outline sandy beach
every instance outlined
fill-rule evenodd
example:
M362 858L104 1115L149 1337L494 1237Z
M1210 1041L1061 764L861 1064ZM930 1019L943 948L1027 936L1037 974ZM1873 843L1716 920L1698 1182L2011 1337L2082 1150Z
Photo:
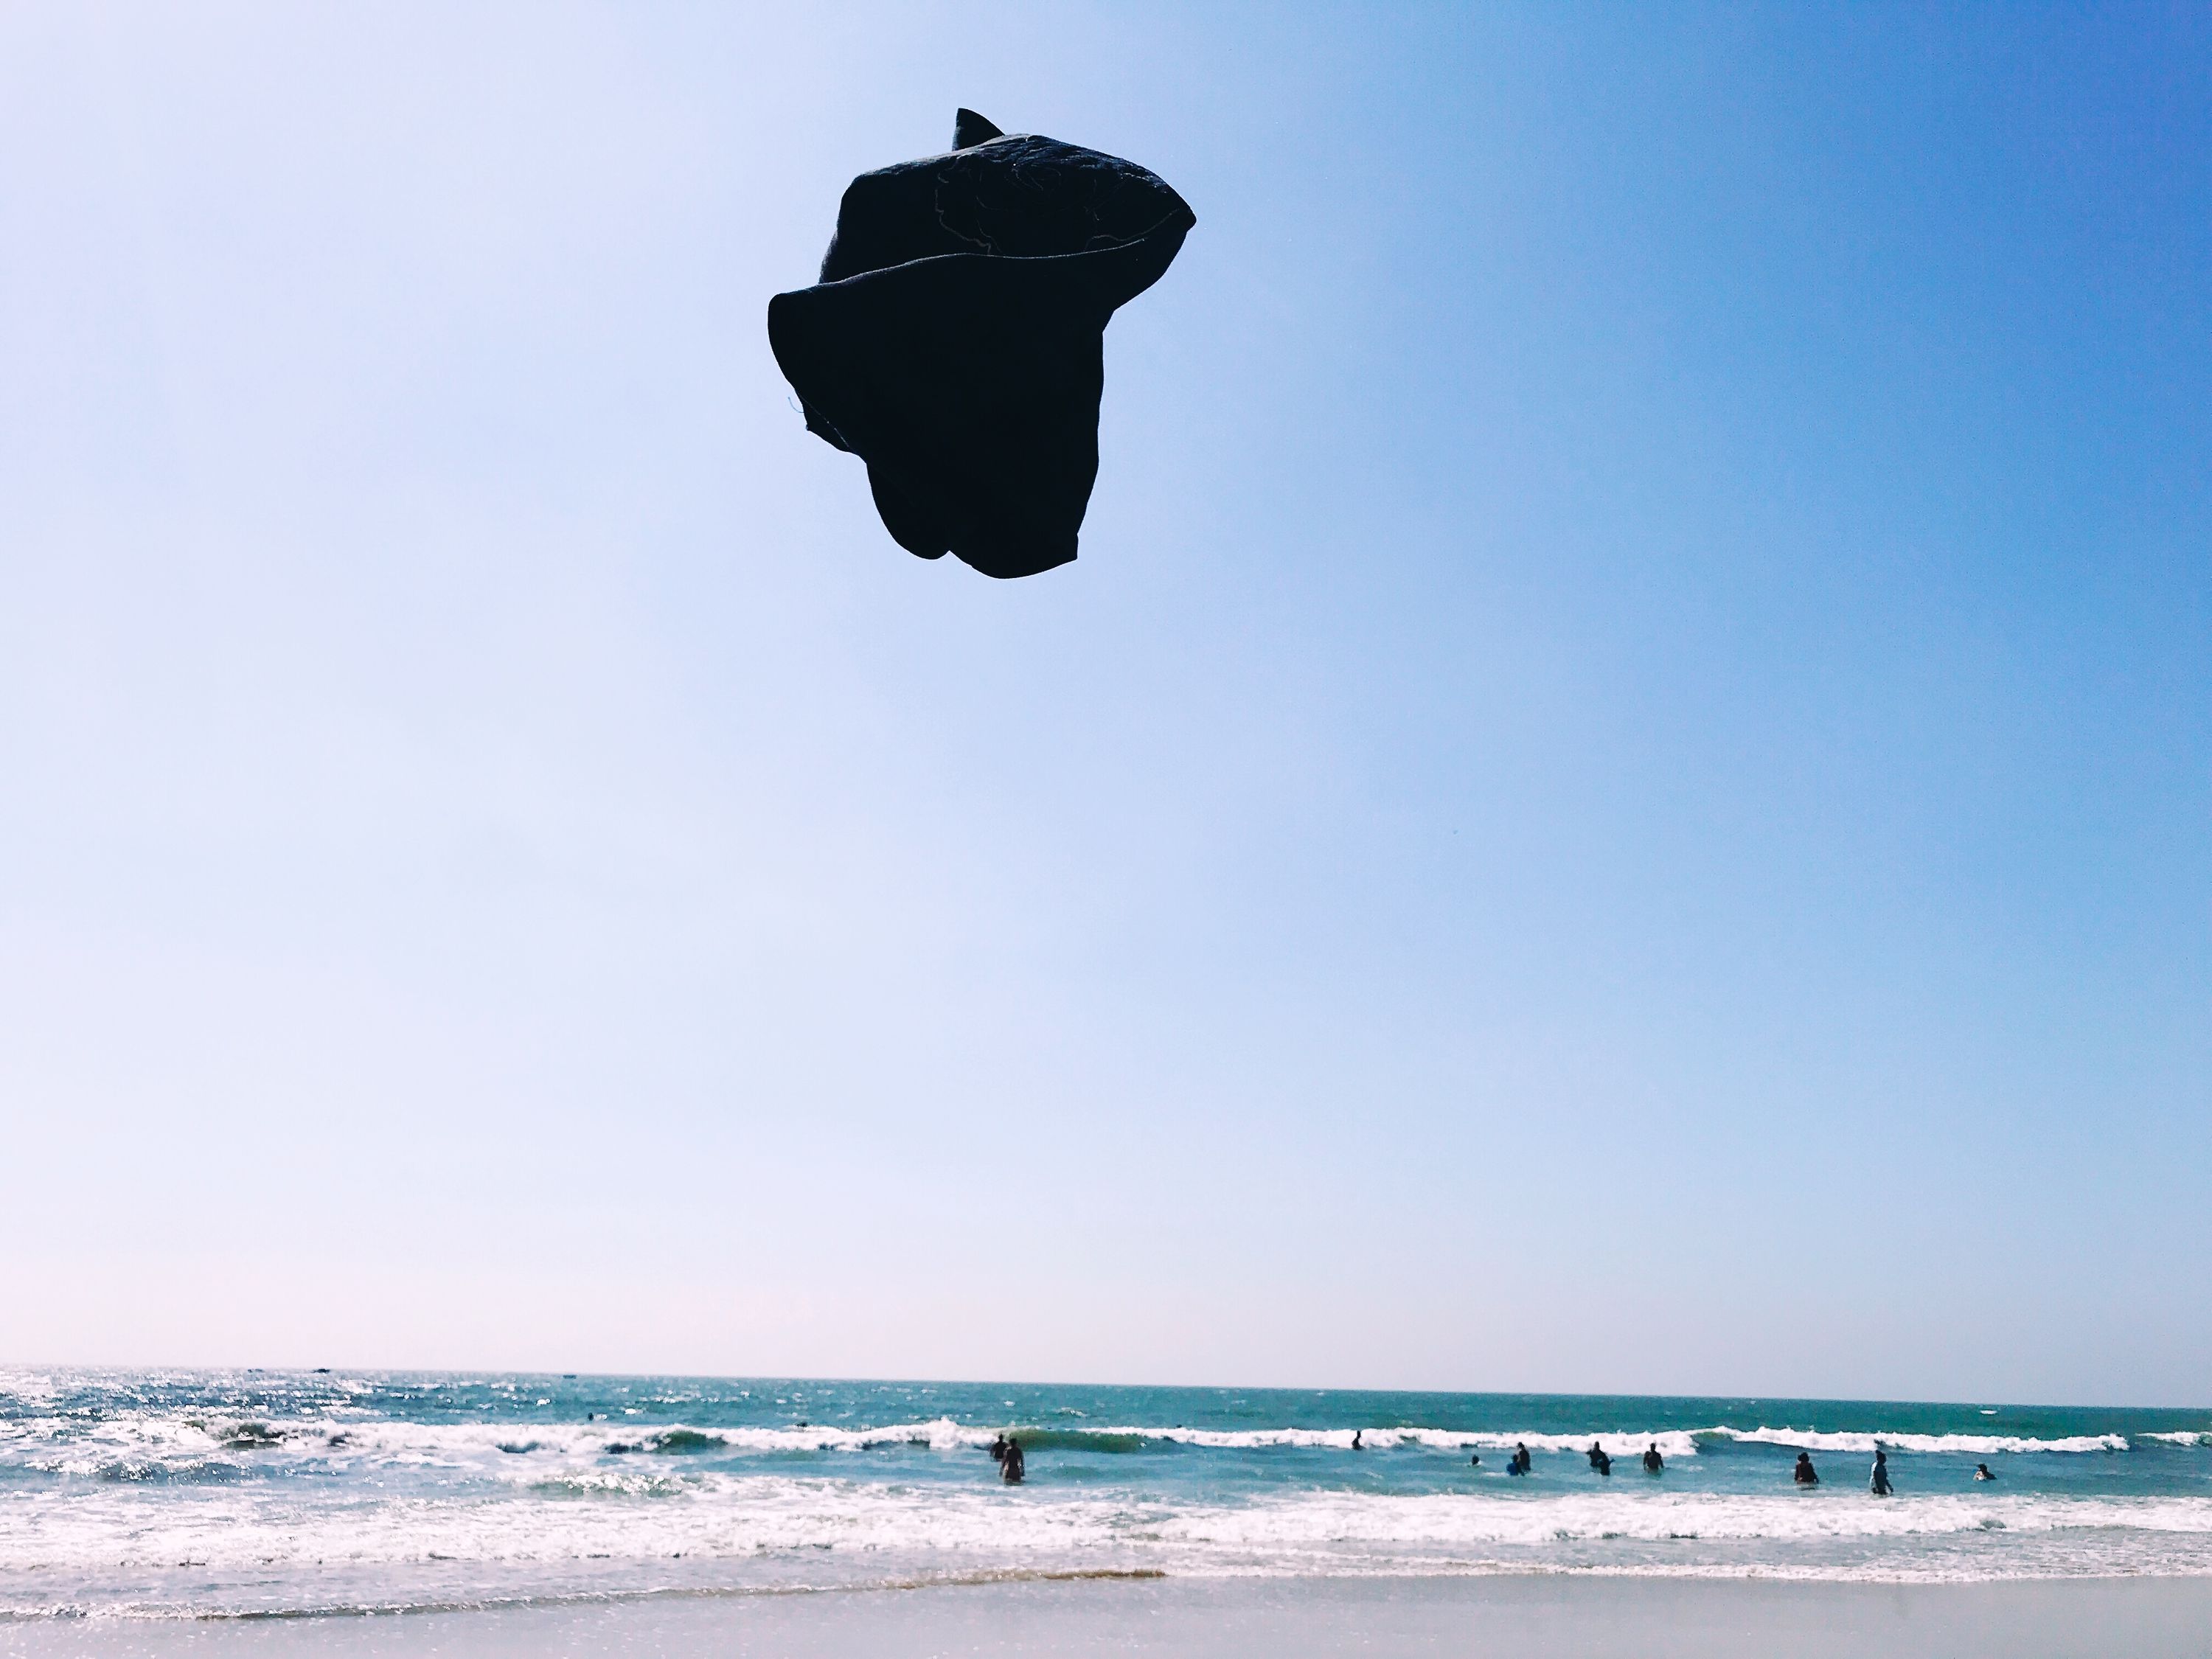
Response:
M2105 1579L1921 1586L1544 1576L1435 1579L1019 1582L848 1593L720 1595L365 1617L230 1620L35 1621L0 1626L0 1653L31 1659L169 1659L169 1656L454 1656L460 1659L556 1659L556 1656L859 1656L919 1659L926 1656L1307 1656L1340 1655L1617 1656L1625 1659L1881 1654L1891 1659L1982 1655L2041 1659L2124 1654L2143 1659L2212 1655L2212 1579Z

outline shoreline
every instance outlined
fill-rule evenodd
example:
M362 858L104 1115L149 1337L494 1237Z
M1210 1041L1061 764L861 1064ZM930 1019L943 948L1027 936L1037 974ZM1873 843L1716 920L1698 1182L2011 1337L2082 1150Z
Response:
M1297 1659L1352 1651L1384 1659L1472 1650L1507 1659L1572 1655L1732 1659L1771 1655L2019 1656L2025 1659L2075 1659L2123 1652L2148 1659L2202 1659L2212 1648L2212 1577L2011 1579L1963 1583L1902 1583L1545 1571L1420 1577L1267 1578L1063 1576L742 1592L645 1592L635 1597L471 1608L216 1617L29 1619L0 1622L0 1654L27 1659L179 1659L180 1655L271 1659L325 1654L416 1659L524 1659L524 1656L844 1656L1054 1655Z

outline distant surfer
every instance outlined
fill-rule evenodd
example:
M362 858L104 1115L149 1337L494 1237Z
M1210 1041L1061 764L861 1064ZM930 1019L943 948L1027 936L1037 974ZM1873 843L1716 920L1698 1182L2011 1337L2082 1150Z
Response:
M1527 1476L1531 1473L1532 1461L1531 1455L1525 1443L1516 1442L1515 1450L1509 1461L1508 1470L1509 1474L1517 1476Z
M1601 1476L1610 1476L1611 1458L1603 1449L1600 1443L1594 1441L1587 1455L1590 1468Z
M1798 1455L1793 1474L1794 1482L1800 1486L1813 1486L1820 1484L1820 1478L1811 1462L1808 1452L1801 1451Z
M1359 1451L1364 1449L1363 1438L1363 1431L1356 1429L1351 1445L1351 1449Z
M1006 1485L1020 1484L1025 1477L1025 1462L1024 1453L1018 1439L1008 1437L1000 1462L1002 1478Z
M1892 1487L1886 1462L1886 1453L1877 1446L1870 1477L1870 1492L1875 1496L1887 1496L1892 1494Z
M1996 1478L1985 1462L1978 1463L1973 1477L1976 1481L1985 1481L1993 1480Z
M1470 1457L1470 1467L1480 1467L1481 1461L1478 1451Z
M1663 1471L1664 1461L1655 1442L1650 1444L1642 1459L1642 1466L1645 1472L1656 1474Z
M1008 1443L1007 1437L1002 1431L997 1435L988 1449L989 1455L994 1462L1003 1464L1006 1455Z

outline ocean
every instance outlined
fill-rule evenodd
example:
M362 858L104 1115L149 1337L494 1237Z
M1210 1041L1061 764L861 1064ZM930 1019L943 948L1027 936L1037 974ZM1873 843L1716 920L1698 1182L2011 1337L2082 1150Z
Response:
M0 1370L0 1617L235 1618L1069 1577L1217 1577L1553 1573L1917 1582L2212 1573L2212 1412L1803 1401L568 1376ZM1028 1480L1007 1487L985 1449L1000 1431L1023 1442ZM1895 1495L1867 1490L1875 1447L1886 1449ZM1822 1484L1801 1491L1790 1478L1800 1449L1812 1456ZM1528 1477L1506 1474L1516 1441L1534 1455ZM1584 1455L1595 1438L1615 1461L1601 1477ZM1656 1443L1666 1468L1647 1474L1638 1460Z

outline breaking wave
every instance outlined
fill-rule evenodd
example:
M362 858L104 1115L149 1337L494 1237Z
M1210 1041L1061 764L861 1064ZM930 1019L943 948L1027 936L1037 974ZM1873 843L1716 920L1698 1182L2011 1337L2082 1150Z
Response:
M1565 1564L1734 1571L1747 1545L1859 1547L1949 1540L1972 1554L1951 1561L1954 1575L2006 1576L2009 1540L2042 1540L2044 1570L2102 1571L2129 1538L2168 1538L2159 1559L2212 1572L2212 1498L2114 1499L1942 1494L1883 1500L1849 1492L1742 1494L1662 1492L1643 1486L1525 1498L1515 1491L1405 1495L1359 1492L1299 1492L1242 1503L1132 1502L1128 1498L927 1491L776 1476L714 1476L673 1491L681 1501L648 1504L578 1503L580 1496L646 1496L649 1484L555 1487L489 1505L406 1499L365 1510L304 1512L289 1498L240 1496L155 1514L124 1504L81 1510L64 1523L0 1511L0 1571L63 1574L78 1583L122 1582L189 1565L198 1583L285 1571L459 1572L472 1569L652 1567L665 1581L688 1573L725 1583L732 1566L760 1582L787 1582L793 1569L876 1577L887 1571L1158 1571L1190 1577L1528 1569L1571 1547L1610 1555L1569 1554Z
M1944 1454L1982 1457L2004 1455L2126 1453L2131 1442L2120 1433L2054 1437L1716 1425L1692 1430L1617 1429L1590 1431L1468 1431L1416 1425L1352 1428L1278 1427L1234 1429L1135 1424L1074 1427L1064 1422L980 1426L945 1419L858 1426L655 1426L616 1422L532 1424L525 1435L511 1422L429 1423L368 1419L223 1423L150 1416L121 1416L96 1425L62 1419L20 1419L0 1425L0 1456L25 1468L112 1480L225 1479L276 1462L334 1467L369 1462L464 1466L487 1459L583 1459L653 1454L685 1456L857 1453L897 1446L952 1451L982 1449L1000 1431L1017 1433L1029 1448L1121 1454L1176 1448L1261 1453L1273 1449L1352 1451L1356 1432L1362 1450L1505 1451L1522 1443L1537 1454L1582 1454L1594 1441L1614 1459L1633 1458L1652 1444L1670 1462L1693 1457L1715 1441L1848 1454ZM2152 1432L2138 1437L2180 1448L2212 1448L2212 1431Z
M2073 1454L2130 1451L2128 1437L2117 1434L2041 1438L2007 1436L1811 1431L1761 1426L1749 1431L1722 1426L1700 1432L1742 1443L1760 1443L1812 1450L1870 1454L1875 1450L1974 1455L2045 1453Z

